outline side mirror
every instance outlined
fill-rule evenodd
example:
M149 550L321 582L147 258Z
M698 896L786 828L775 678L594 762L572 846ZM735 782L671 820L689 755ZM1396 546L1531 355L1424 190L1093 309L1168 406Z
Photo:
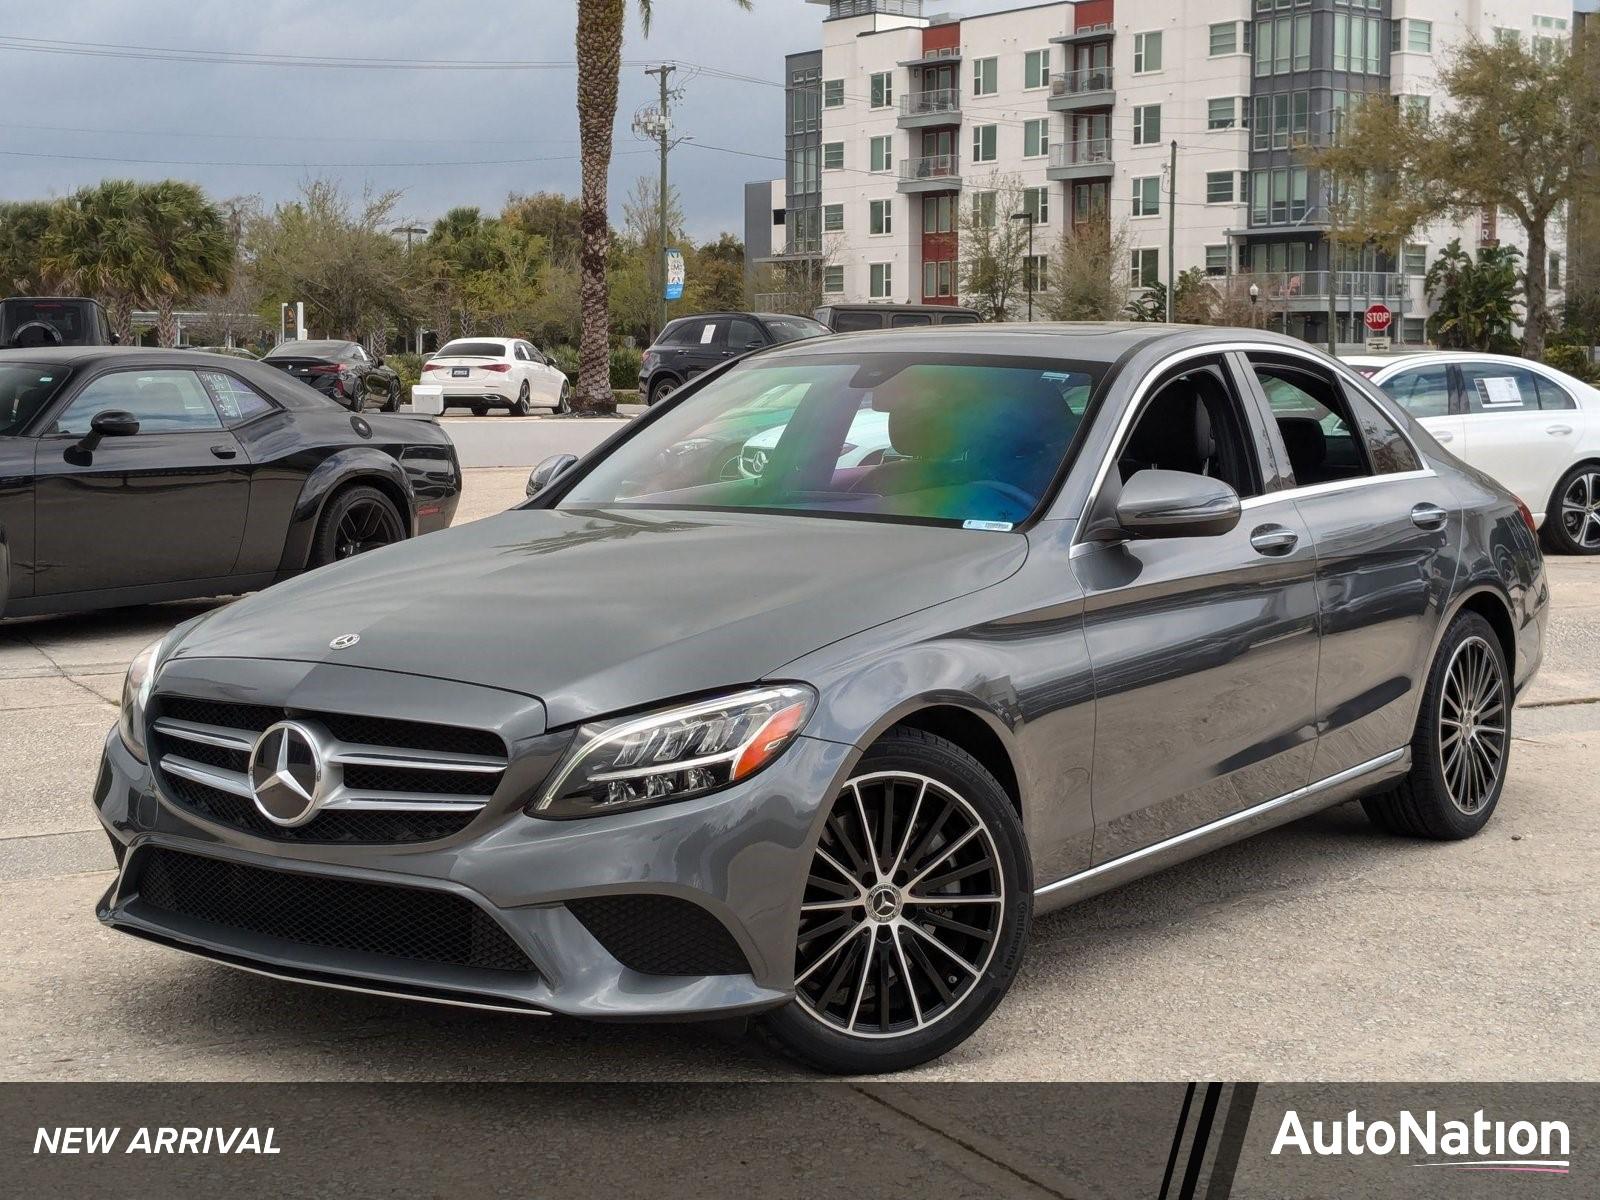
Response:
M1223 481L1191 473L1151 469L1138 471L1123 486L1115 508L1117 524L1128 537L1137 538L1209 537L1227 533L1236 527L1241 517L1241 501L1235 490Z
M763 348L767 344L758 339L748 342L744 348L748 351L751 351Z
M84 452L92 452L105 437L124 437L136 435L140 429L140 421L133 413L120 410L105 410L92 417L90 432L74 447Z
M578 457L568 452L551 456L539 463L530 474L525 491L527 497L532 498L545 490L551 483L577 463Z
M120 334L113 331L109 335L109 344L114 345L119 345L121 341Z

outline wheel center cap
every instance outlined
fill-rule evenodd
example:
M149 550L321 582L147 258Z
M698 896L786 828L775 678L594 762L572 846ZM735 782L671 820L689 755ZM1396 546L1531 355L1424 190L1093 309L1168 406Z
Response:
M898 890L890 885L880 885L868 893L866 904L867 914L871 920L881 923L888 923L897 917L901 909L901 898Z

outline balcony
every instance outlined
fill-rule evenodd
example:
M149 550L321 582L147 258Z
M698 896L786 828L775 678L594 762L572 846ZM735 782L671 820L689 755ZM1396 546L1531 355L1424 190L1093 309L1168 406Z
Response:
M1329 301L1330 273L1326 271L1244 273L1227 277L1229 286L1247 290L1251 284L1258 285L1262 298L1292 311L1325 311ZM1361 271L1337 272L1332 283L1336 308L1341 311L1363 310L1375 302L1382 301L1398 312L1404 312L1409 306L1410 296L1409 277L1399 273Z
M900 98L899 124L900 128L915 128L959 123L961 119L960 93L958 89L942 88L908 93Z
M1109 66L1085 68L1068 72L1051 81L1051 94L1047 103L1050 110L1064 112L1109 107L1114 101L1113 70Z
M961 188L959 164L959 155L947 154L902 160L900 164L898 190L902 194L949 191Z
M1113 175L1110 138L1097 138L1052 145L1046 175L1051 181L1072 181L1109 178Z

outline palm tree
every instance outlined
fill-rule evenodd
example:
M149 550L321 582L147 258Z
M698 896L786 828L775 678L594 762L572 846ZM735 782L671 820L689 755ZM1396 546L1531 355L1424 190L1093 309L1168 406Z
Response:
M51 289L53 281L43 269L41 260L42 244L55 213L55 204L45 201L0 202L0 292L7 294L43 294Z
M137 286L140 293L156 310L158 343L165 348L175 346L179 337L174 311L178 300L225 290L235 263L235 244L222 212L192 183L168 180L140 187L135 212L141 245Z
M125 345L132 342L132 311L140 296L143 250L135 210L141 185L129 180L108 180L79 190L61 203L43 236L40 257L41 272L62 281L67 286L99 297L106 303L113 329Z
M582 204L580 261L582 325L580 339L580 362L575 407L582 411L614 412L615 400L610 388L609 305L607 270L610 242L607 185L617 107L626 0L578 0L576 48L578 66L577 99L581 152ZM643 31L648 35L652 12L652 0L637 0ZM749 10L752 0L733 0L741 8Z

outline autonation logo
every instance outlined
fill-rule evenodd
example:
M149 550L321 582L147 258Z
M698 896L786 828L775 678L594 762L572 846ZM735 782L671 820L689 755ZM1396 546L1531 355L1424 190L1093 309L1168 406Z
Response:
M1563 1121L1491 1120L1480 1109L1468 1120L1442 1119L1431 1109L1420 1116L1403 1109L1394 1120L1364 1120L1354 1108L1341 1119L1303 1121L1297 1110L1285 1111L1270 1154L1275 1155L1296 1152L1304 1156L1420 1156L1430 1160L1411 1164L1420 1167L1567 1175L1570 1170L1570 1132Z

